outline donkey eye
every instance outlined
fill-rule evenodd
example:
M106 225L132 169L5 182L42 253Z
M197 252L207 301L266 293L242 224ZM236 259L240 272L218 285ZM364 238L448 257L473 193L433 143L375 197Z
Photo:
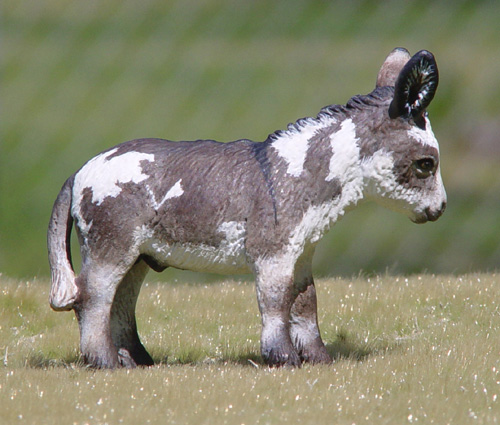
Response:
M435 173L437 166L436 162L432 157L422 158L417 160L413 162L413 167L418 178L426 178Z

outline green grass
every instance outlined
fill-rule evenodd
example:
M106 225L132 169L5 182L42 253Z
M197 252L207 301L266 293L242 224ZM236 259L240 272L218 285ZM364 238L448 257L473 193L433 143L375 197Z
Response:
M409 277L389 276L318 281L320 325L324 339L336 361L330 366L305 366L300 369L270 369L263 365L259 353L260 321L252 282L227 281L204 285L148 283L143 287L138 307L139 330L144 342L158 364L148 369L108 371L89 370L79 361L77 324L72 313L53 313L48 306L48 283L45 279L25 282L1 277L0 318L0 353L3 364L0 369L0 423L75 424L159 423L198 424L264 424L287 423L320 424L397 424L414 423L437 424L498 423L500 419L500 342L500 293L497 274L475 274L460 276L417 275Z

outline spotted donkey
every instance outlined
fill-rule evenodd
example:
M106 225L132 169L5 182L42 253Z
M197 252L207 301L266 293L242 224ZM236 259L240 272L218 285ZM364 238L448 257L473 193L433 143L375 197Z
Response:
M300 119L285 130L273 133L261 144L244 139L225 144L213 141L173 142L156 139L142 139L126 142L97 155L66 181L54 205L48 232L48 247L52 278L50 304L54 310L75 310L81 334L80 348L86 362L96 367L112 368L154 364L137 335L135 308L141 285L149 268L159 272L168 267L198 271L233 274L254 272L256 279L257 297L262 320L261 354L268 365L299 365L303 362L328 363L331 359L321 338L317 322L317 302L311 267L315 246L334 222L363 199L373 199L405 214L416 223L436 220L444 212L446 197L440 174L438 145L425 110L434 96L438 82L438 71L433 55L424 50L411 57L405 49L397 48L390 53L379 72L375 89L368 95L354 97L344 106L334 105L323 108L316 118ZM72 266L69 240L74 220L81 248L82 272L76 277Z

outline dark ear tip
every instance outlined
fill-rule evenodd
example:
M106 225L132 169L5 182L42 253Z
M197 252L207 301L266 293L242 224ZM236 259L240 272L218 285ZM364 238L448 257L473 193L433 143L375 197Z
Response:
M431 60L435 60L434 55L430 52L427 50L421 50L414 55L415 56L422 56L427 58Z

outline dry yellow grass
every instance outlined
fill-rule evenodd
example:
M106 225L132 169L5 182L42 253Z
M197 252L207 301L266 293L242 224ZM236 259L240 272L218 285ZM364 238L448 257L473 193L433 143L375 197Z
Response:
M329 349L337 360L330 366L306 366L300 369L269 369L261 363L258 344L260 324L253 285L231 281L203 286L176 284L151 284L144 286L138 307L140 333L158 365L148 369L108 371L87 370L78 360L78 329L72 313L51 312L47 303L48 281L22 282L1 278L2 294L0 305L0 348L4 364L0 371L0 423L75 424L161 423L194 424L264 424L287 423L316 424L381 424L430 423L439 424L498 423L500 419L500 292L497 274L482 275L391 277L319 280L318 285L321 328Z

